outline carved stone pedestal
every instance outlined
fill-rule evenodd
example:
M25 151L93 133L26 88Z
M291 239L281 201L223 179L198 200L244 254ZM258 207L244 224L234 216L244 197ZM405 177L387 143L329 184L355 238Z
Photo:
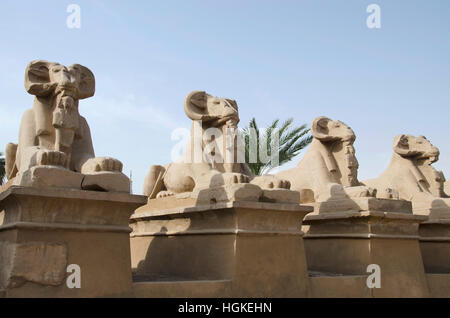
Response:
M419 244L418 228L421 222L427 220L426 216L413 215L411 211L411 203L406 201L369 198L355 198L352 202L348 200L331 201L315 204L315 212L308 215L304 218L305 246L309 271L319 273L323 276L350 275L369 275L366 268L371 264L376 264L380 266L381 272L381 288L375 288L371 290L371 297L425 297L429 295ZM368 290L360 290L360 295L365 294Z
M450 218L447 219L431 219L421 224L419 229L420 239L420 245L426 273L446 274L450 274ZM450 291L450 286L448 290Z
M413 210L415 214L426 215L430 218L428 221L422 223L419 228L421 250L426 272L432 274L450 274L450 199L446 198L436 198L432 200L425 200L427 197L421 201L417 200L413 202ZM448 289L450 294L450 286Z
M3 297L122 297L132 296L132 287L129 240L129 217L134 209L146 203L146 198L122 193L111 193L64 189L45 189L11 186L0 193L0 291ZM80 270L80 288L69 288L67 282L71 277L77 264Z
M136 210L131 219L131 251L136 297L308 297L308 279L301 228L302 218L313 208L292 204L240 201L224 202L208 205L197 205L191 198L181 199L171 197L150 200L147 205Z

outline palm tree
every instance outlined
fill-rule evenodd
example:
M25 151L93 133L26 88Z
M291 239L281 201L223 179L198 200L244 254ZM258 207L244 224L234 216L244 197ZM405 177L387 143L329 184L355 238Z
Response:
M0 185L2 185L5 177L5 159L2 152L0 152Z
M253 118L250 122L248 127L242 128L242 136L245 142L245 158L246 162L253 174L258 175L262 175L274 168L288 162L298 155L301 150L311 143L312 139L311 135L306 136L310 131L305 123L298 127L292 127L293 122L293 118L290 118L283 123L279 128L278 126L280 119L275 119L269 127L261 130L259 130L255 118ZM267 155L270 159L272 146L275 146L273 138L276 136L276 128L278 131L279 152L278 163L271 160L265 162L261 161L260 154L260 142L266 142ZM250 162L250 137L255 134L256 140L257 162Z

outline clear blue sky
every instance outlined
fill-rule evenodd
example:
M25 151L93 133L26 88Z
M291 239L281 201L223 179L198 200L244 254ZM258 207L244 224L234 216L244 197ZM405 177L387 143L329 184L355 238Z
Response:
M237 99L240 109L241 125L246 125L254 115L262 127L276 118L294 117L296 124L310 123L316 116L323 115L342 120L353 128L357 136L355 147L360 166L359 175L361 180L378 176L387 166L391 157L393 137L401 133L424 135L441 150L441 159L434 165L450 178L450 0L421 1L363 1L359 0L323 1L228 0L224 1L124 1L72 0L36 1L2 0L0 24L0 145L17 141L19 123L22 113L33 105L33 97L26 93L23 84L24 71L28 62L37 58L68 64L79 63L90 68L96 76L96 93L94 97L80 102L80 113L86 117L91 128L96 154L116 157L124 163L124 173L133 171L134 193L141 193L143 180L150 164L164 164L170 161L171 151L176 142L171 140L171 132L178 127L189 127L190 123L183 111L183 99L190 90L205 90L213 95ZM372 2L381 6L381 29L368 29L366 25L366 8ZM81 29L70 29L66 27L67 7L71 2L81 6ZM298 159L284 167L296 165Z

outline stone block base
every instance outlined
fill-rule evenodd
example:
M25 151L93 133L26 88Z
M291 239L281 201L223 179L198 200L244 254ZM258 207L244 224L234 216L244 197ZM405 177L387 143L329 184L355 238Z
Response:
M450 274L426 274L428 284L430 292L430 297L437 298L450 298Z
M231 287L232 285L230 280L200 280L196 281L164 281L142 282L134 282L133 285L134 296L138 298L224 298L231 297Z
M342 276L318 276L310 278L311 293L313 298L372 298L372 290L366 286L367 275L344 275Z
M156 295L151 286L165 286L160 297L188 297L199 294L188 287L181 289L174 287L180 284L184 286L201 286L203 281L216 282L229 281L224 288L221 283L211 283L211 294L199 293L204 297L218 297L223 290L224 296L235 297L308 297L308 279L301 227L301 222L305 214L313 208L292 204L239 201L206 205L192 205L192 201L172 198L151 199L147 205L138 209L131 218L132 233L131 242L132 267L137 290L146 290L148 295ZM163 211L160 206L173 206ZM182 294L174 290L186 290Z
M316 211L306 216L303 223L303 229L306 233L304 239L309 271L320 272L336 275L368 275L367 269L368 265L373 264L379 265L381 270L381 288L376 288L371 291L373 297L427 297L429 294L419 244L418 225L428 219L426 216L412 215L410 202L403 201L369 198L359 198L356 204L362 210L338 212L330 212L330 202L326 203L327 212L322 212L318 203L316 207ZM337 207L344 206L346 202L336 204ZM409 204L409 210L405 204Z
M0 289L6 297L132 297L132 288L129 241L129 217L134 209L146 202L146 198L122 193L111 193L64 189L44 189L11 186L0 194ZM69 265L73 264L80 268L80 288L69 288L67 280L74 271Z
M450 274L450 219L444 219L438 220L434 219L422 223L419 228L420 242L420 246L426 273L446 274Z
M19 174L11 180L11 184L15 186L40 188L38 189L50 188L88 190L111 192L119 192L130 193L130 181L127 176L120 172L97 172L90 174L83 174L59 167L51 166L35 166Z

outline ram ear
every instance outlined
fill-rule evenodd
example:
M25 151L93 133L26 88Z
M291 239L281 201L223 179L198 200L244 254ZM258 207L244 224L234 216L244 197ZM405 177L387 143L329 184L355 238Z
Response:
M42 97L48 95L53 92L56 85L55 83L50 83L49 71L51 66L58 64L42 60L36 60L29 63L26 69L25 74L25 80L24 82L26 91L31 94Z
M315 118L311 126L311 132L313 137L321 141L329 141L334 139L332 135L331 137L329 134L328 124L331 119L327 117L323 116L322 116Z
M232 99L225 99L229 105L235 109L236 110L238 110L238 106L236 100Z
M409 157L418 155L419 153L417 150L411 149L409 141L409 139L413 136L402 134L395 137L394 142L393 148L396 153L404 157Z
M77 73L77 77L79 82L78 85L78 97L79 99L83 99L88 98L93 96L95 92L95 78L93 74L88 68L78 64L71 65L71 69L74 69Z
M193 91L186 96L184 105L184 109L186 114L190 119L195 120L204 120L208 117L207 108L207 98L208 96L205 91Z

